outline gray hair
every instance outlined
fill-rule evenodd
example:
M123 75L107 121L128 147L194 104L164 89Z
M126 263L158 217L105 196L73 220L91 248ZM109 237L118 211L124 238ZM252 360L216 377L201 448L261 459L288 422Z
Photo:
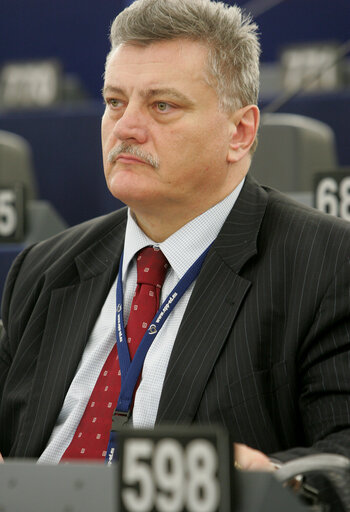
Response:
M257 34L257 25L252 22L249 15L245 15L238 6L229 6L219 2L213 2L209 0L137 0L116 17L112 24L110 34L111 50L107 57L106 65L111 54L115 48L122 44L130 44L147 45L157 41L184 38L204 43L208 48L208 66L206 76L207 83L216 90L220 109L231 112L250 104L256 104L258 100L259 82L259 65L260 47Z

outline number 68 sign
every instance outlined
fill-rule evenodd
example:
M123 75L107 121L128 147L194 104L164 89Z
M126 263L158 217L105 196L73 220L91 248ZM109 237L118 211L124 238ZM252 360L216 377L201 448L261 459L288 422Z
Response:
M220 429L191 427L176 427L168 428L158 427L154 430L126 430L118 434L120 459L119 466L120 509L123 512L225 512L231 511L231 475L233 456L227 434Z
M316 208L324 212L344 219L350 221L350 168L348 172L337 171L325 173L317 173L315 177L315 189L314 202Z

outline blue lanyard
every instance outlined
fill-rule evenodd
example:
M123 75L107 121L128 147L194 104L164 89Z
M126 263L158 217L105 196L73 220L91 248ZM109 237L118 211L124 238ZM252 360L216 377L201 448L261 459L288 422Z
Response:
M185 292L197 277L201 269L204 260L209 250L210 245L200 256L187 271L170 293L158 310L145 333L140 343L133 360L131 361L127 343L127 339L124 326L123 305L123 293L122 276L123 256L122 254L119 266L116 295L116 339L121 375L121 389L117 405L113 415L112 429L108 446L106 458L107 464L111 464L116 455L116 447L117 443L116 432L127 423L130 417L131 413L134 390L143 366L146 355L156 335L160 330L168 317Z

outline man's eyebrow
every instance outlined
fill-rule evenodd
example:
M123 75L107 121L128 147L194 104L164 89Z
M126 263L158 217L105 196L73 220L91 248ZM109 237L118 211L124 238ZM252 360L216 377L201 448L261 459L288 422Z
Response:
M104 96L108 93L118 94L122 94L125 95L125 93L122 88L109 85L102 87L102 96Z
M140 95L144 97L150 99L156 96L167 96L184 103L188 105L193 105L194 103L191 99L176 89L169 87L171 88L158 88L150 89L143 91L141 91Z

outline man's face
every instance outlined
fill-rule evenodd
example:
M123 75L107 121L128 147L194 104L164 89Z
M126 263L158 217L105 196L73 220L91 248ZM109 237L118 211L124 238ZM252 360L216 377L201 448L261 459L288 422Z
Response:
M137 45L123 45L114 50L106 69L104 91L106 106L102 121L102 138L104 169L108 186L112 194L131 207L137 216L152 211L157 214L168 213L195 212L192 218L215 204L229 194L236 184L232 185L233 179L228 159L231 124L227 115L219 110L216 92L205 81L205 72L207 49L198 43L182 39L178 40L157 42L145 47Z

